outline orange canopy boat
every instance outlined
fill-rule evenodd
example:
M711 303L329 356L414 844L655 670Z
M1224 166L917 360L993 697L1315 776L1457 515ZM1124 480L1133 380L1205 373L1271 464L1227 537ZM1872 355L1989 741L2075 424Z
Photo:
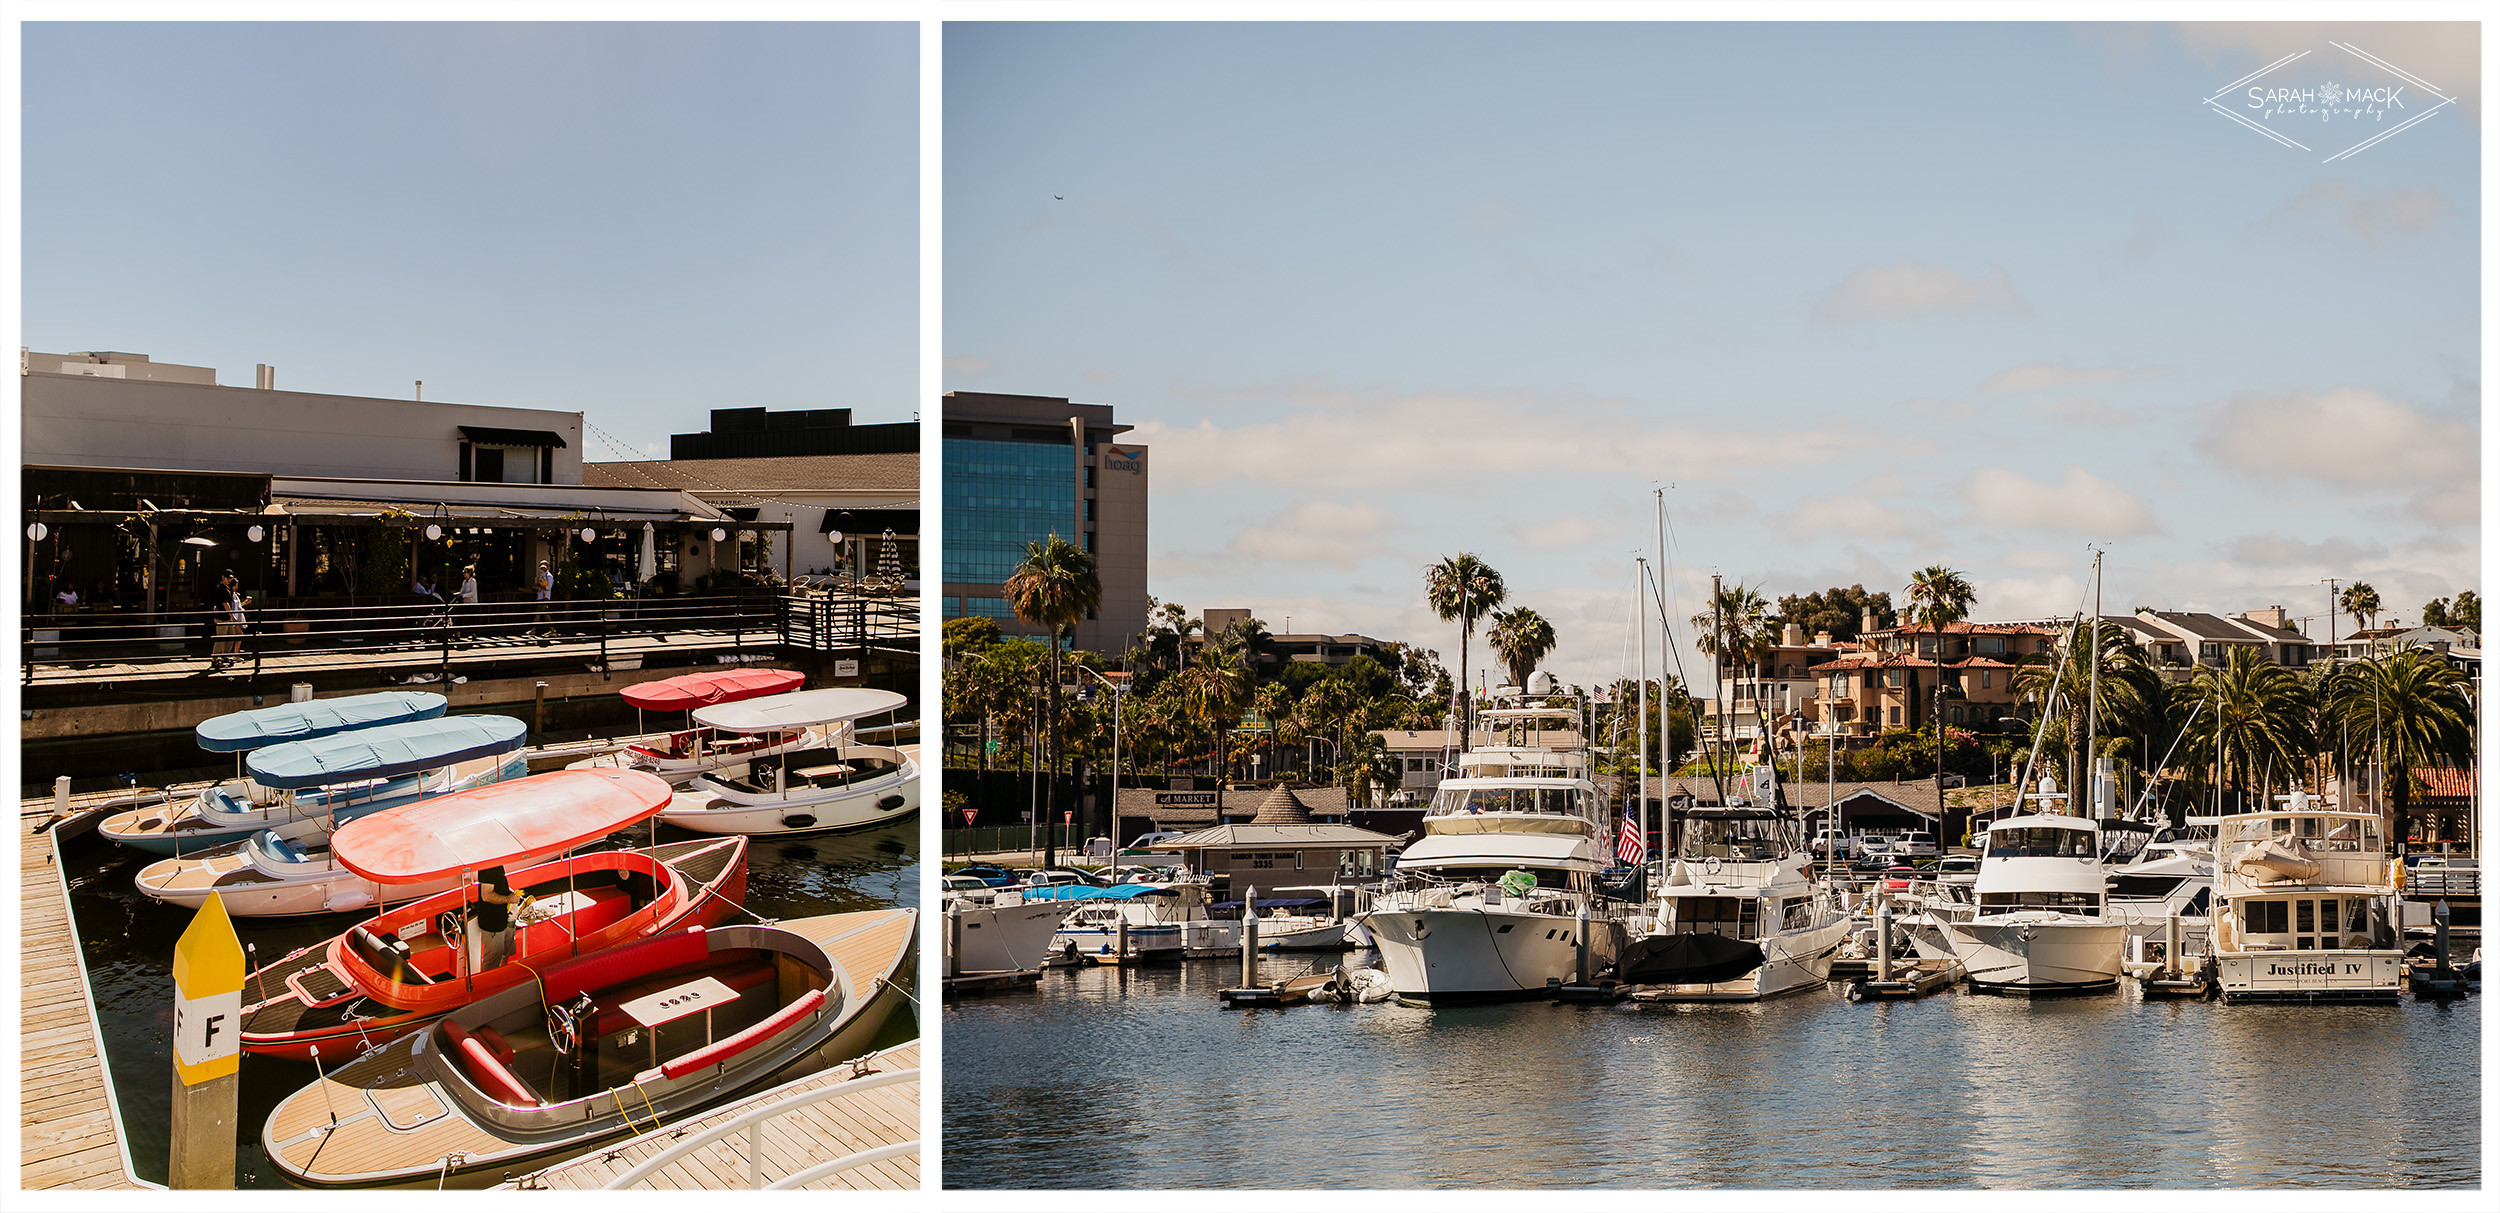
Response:
M508 946L491 952L477 919L478 873L559 842L587 843L653 815L672 798L666 780L629 770L565 770L446 796L408 813L363 819L338 833L333 849L343 865L381 885L466 876L461 888L398 907L253 972L246 981L241 1044L248 1051L308 1060L317 1046L336 1059L360 1053L471 1002L529 980L548 966L627 941L728 919L744 894L744 846L722 849L724 839L576 855L510 873L510 885L522 898L511 907Z
M805 680L804 673L789 670L746 668L700 672L626 687L620 694L627 703L644 710L689 711L700 707L798 690Z

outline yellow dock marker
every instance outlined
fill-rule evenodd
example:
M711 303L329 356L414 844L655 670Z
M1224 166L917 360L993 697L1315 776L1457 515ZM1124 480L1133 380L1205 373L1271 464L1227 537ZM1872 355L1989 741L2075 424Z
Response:
M175 1075L170 1134L169 1186L177 1189L234 1188L242 994L246 959L219 894L211 894L176 944L173 965L176 994L173 1050Z

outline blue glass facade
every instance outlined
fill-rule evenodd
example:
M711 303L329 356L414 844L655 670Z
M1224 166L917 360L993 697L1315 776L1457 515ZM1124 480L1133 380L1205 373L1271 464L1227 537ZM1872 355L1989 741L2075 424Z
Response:
M1025 544L1054 534L1069 537L1075 489L1072 449L1063 445L952 438L944 439L944 527L943 579L948 583L1001 584L1026 556Z

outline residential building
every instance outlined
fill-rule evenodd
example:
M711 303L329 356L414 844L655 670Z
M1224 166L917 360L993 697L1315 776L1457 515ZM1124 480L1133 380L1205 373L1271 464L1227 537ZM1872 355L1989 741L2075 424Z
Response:
M1026 544L1054 535L1074 538L1097 559L1102 589L1101 608L1076 626L1076 647L1107 653L1121 652L1147 627L1148 449L1114 440L1132 427L1116 423L1111 406L1072 403L1067 398L956 392L943 397L945 532L940 608L941 617L987 616L1011 635L1037 632L1016 619L1007 602L1003 583L1026 555Z
M2198 612L2138 611L2134 617L2107 617L2134 630L2155 664L2183 674L2189 666L2223 666L2232 649L2252 648L2269 661L2294 669L2305 668L2317 648L2303 633L2287 626L2285 610L2278 605L2227 616Z
M918 421L854 425L848 407L773 411L759 407L711 409L709 431L671 436L672 461L771 458L814 456L917 453L920 448L920 427Z
M1792 741L1808 736L1813 726L1828 724L1845 734L1870 738L1889 728L1917 729L1937 711L1937 678L1946 682L1941 708L1946 725L1978 731L1994 731L2003 719L2021 716L2024 708L2011 683L2015 667L2053 648L2055 635L2038 624L1958 621L1936 630L1907 626L1864 632L1856 649L1834 649L1828 659L1809 667L1812 702L1790 712Z

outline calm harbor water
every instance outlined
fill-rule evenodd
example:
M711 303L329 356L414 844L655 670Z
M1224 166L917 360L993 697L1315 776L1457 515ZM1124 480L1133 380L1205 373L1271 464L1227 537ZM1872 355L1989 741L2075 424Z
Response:
M155 858L90 836L72 842L66 862L74 923L81 940L108 1064L133 1162L140 1177L162 1183L166 1173L171 1090L172 948L192 914L142 897L132 886L132 876ZM759 914L780 919L919 903L921 882L916 818L876 829L846 834L750 839L747 907ZM278 1102L316 1077L311 1065L247 1055L241 1073L236 1173L239 1188L289 1187L260 1151L259 1130ZM266 922L238 919L238 934L263 963L335 934L354 921L354 916L327 916L316 919ZM906 1001L876 1040L879 1048L918 1036L916 1012ZM639 827L600 845L645 846L649 831ZM662 827L661 842L698 837Z
M1833 988L1759 1004L1579 1007L1537 1002L1438 1010L1382 1005L1223 1011L1215 992L1239 981L1237 960L1049 972L1037 991L963 999L945 1008L944 1174L947 1188L1393 1188L1448 1187L2024 1188L2479 1187L2480 997L2445 1006L2276 1007L2142 1001L2133 993L2035 1001L1952 992L1913 1002L1850 1004ZM1264 959L1262 981L1294 976L1325 962L1305 956Z

